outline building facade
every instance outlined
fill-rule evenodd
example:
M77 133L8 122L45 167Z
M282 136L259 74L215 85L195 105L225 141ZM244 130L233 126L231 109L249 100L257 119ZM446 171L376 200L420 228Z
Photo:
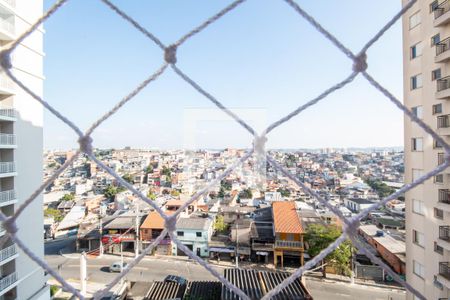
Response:
M448 101L450 96L450 1L418 0L403 16L402 25L403 29L404 103L415 115L429 125L446 141L450 143L450 105ZM450 185L449 168L441 174L425 182L406 194L406 280L428 299L447 299L450 295L450 199L449 195ZM404 123L405 133L405 182L409 183L434 168L444 160L444 151L434 139L406 116ZM407 299L415 299L412 294L408 292ZM402 0L402 5L406 4L407 0Z

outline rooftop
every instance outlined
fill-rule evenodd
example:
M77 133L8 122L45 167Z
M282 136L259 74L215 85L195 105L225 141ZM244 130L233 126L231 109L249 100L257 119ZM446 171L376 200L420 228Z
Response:
M142 224L140 228L143 229L164 229L165 227L165 220L161 217L159 213L155 211L151 211L147 216ZM165 214L170 215L171 215L175 212L169 211L165 211Z
M176 225L177 229L187 229L202 230L206 230L211 226L212 220L209 218L193 217L195 218L189 217L191 218L181 218L178 220Z
M303 228L295 206L295 202L285 201L280 202L273 202L272 205L274 224L275 232L292 233L294 234L303 233Z

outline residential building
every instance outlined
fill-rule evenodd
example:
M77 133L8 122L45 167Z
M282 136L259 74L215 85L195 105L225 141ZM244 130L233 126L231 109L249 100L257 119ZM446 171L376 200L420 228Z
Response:
M8 216L12 215L21 204L28 197L42 184L43 124L43 107L22 89L15 85L4 72L0 70L0 210ZM49 299L50 295L44 271L24 253L8 238L0 247L0 299ZM26 86L30 87L36 95L43 96L43 29L40 25L30 36L19 44L12 57L12 73ZM21 33L26 31L43 13L43 1L9 0L0 0L0 47L5 48ZM43 199L40 195L23 211L17 220L18 236L35 256L43 259L44 255L43 238L43 217L42 213ZM5 235L5 231L1 230L0 235Z
M345 198L344 201L345 206L352 211L357 213L369 207L374 203L366 199L360 198Z
M149 213L140 227L140 236L142 248L143 249L147 247L161 234L165 227L165 221L158 212L154 211ZM151 254L172 255L172 249L170 237L167 234L152 251ZM170 211L165 211L165 214L170 215L174 213Z
M292 263L296 262L303 266L304 262L304 252L303 235L304 233L301 221L298 215L296 208L295 203L291 201L280 202L272 202L272 209L275 235L274 254L274 265L278 267L278 262L283 268L285 260L289 259Z
M180 218L177 222L177 229L176 233L177 237L188 249L192 251L197 255L201 257L209 257L208 242L210 240L213 230L213 223L211 218L205 217L192 216L188 218ZM172 253L182 256L187 255L173 242L172 249Z
M412 112L435 130L445 141L449 142L450 130L449 118L450 114L450 59L450 1L417 0L403 16L403 43L404 103ZM450 297L450 240L448 227L450 223L450 203L448 193L450 187L448 168L441 174L406 193L405 201L406 231L406 280L428 299L446 299ZM405 183L410 183L443 162L444 156L442 146L406 116L404 120L405 170ZM413 295L408 292L407 299L414 299ZM402 0L403 6L409 1Z

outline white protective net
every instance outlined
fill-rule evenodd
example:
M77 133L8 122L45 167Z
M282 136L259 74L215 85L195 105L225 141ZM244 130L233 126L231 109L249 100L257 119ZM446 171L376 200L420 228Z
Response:
M349 58L353 63L353 69L348 77L326 90L318 96L269 126L259 134L244 121L177 67L176 53L182 44L231 11L238 8L245 0L235 1L193 29L169 46L164 45L158 38L108 0L99 0L147 37L154 43L161 48L164 60L160 68L146 79L91 126L85 133L69 120L15 77L11 70L11 54L21 42L63 6L68 0L60 0L55 3L38 21L0 53L1 66L13 81L64 123L73 129L79 137L79 148L73 157L67 161L32 194L25 200L12 216L8 217L0 212L0 220L8 234L3 237L3 241L9 236L26 254L60 283L62 287L80 299L85 299L82 295L43 260L28 249L25 243L18 238L17 233L16 219L31 202L67 168L68 168L81 153L85 154L101 168L114 177L117 181L155 209L165 219L165 228L157 239L140 253L118 276L103 289L96 292L94 298L99 299L115 285L137 264L167 235L184 252L207 270L227 287L243 299L251 299L244 292L232 284L203 260L181 243L175 234L177 216L189 205L208 191L254 154L265 157L274 168L292 180L300 187L339 217L344 225L343 234L319 254L297 270L279 285L266 294L262 299L269 299L323 259L346 239L350 239L357 248L364 253L376 264L380 265L395 280L420 299L426 299L418 291L405 281L380 259L372 254L357 238L359 223L369 212L382 206L432 177L440 173L450 165L450 147L441 137L426 124L418 118L396 98L367 73L366 52L417 0L410 0L356 55L347 48L293 0L283 0ZM408 117L436 140L445 150L445 162L411 183L405 184L402 188L351 218L345 218L342 213L313 190L308 187L266 153L264 149L268 133L308 108L316 104L335 91L342 88L355 79L360 74L374 87L384 95ZM168 67L172 68L183 80L208 99L237 122L254 136L253 146L245 155L224 171L221 175L195 194L187 201L172 216L167 216L157 205L94 156L91 135L99 125L114 114L144 88L166 71Z

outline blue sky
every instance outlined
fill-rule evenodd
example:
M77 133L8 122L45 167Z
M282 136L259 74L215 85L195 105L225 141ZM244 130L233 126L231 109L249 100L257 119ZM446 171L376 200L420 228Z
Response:
M352 62L283 1L269 0L249 0L178 48L178 67L195 80L225 105L243 112L259 111L266 125L280 118L351 74ZM100 1L71 0L46 22L44 74L46 78L44 86L44 98L84 130L163 63L163 53L155 44L110 10ZM93 134L95 147L104 148L114 147L179 148L185 145L186 114L194 109L205 112L205 120L200 117L193 135L198 148L243 147L250 145L252 138L246 131L226 118L206 120L213 105L169 69L158 80L152 83L116 114L99 127ZM269 135L268 148L295 148L397 146L403 145L403 115L390 102L359 76L352 83L296 117ZM341 0L297 0L300 5L355 53L400 9L400 1L385 0L371 1ZM166 44L176 41L179 37L231 2L229 1L121 1L113 1ZM401 22L399 21L368 52L368 72L400 99L402 95L402 77ZM44 130L44 142L46 149L68 149L76 146L76 134L46 111ZM47 8L54 1L46 1Z

